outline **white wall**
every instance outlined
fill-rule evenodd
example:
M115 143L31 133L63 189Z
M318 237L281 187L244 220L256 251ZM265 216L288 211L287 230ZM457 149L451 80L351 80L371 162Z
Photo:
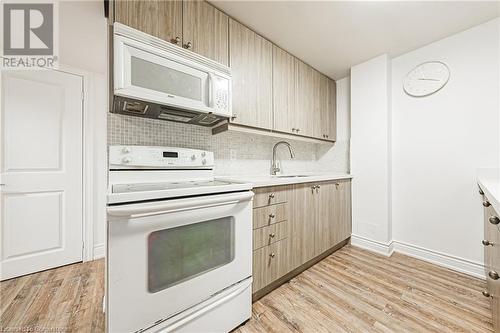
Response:
M76 71L85 75L84 80L88 90L85 97L88 106L85 117L89 117L92 125L90 129L92 144L92 180L93 193L92 212L88 212L92 217L93 224L91 227L94 240L92 255L97 258L104 255L104 246L106 235L105 223L106 219L106 184L107 178L106 141L107 99L106 69L107 65L107 24L104 15L103 1L89 0L87 1L59 1L59 63L70 67Z
M500 18L441 40L391 60L389 71L386 57L377 57L352 69L351 78L352 135L351 168L353 175L353 244L388 254L398 251L478 276L483 276L483 247L481 243L483 235L483 212L476 184L476 174L478 168L498 168L500 164ZM406 95L401 86L405 75L418 64L433 60L444 61L451 69L450 81L442 90L428 97L416 98Z
M483 248L482 207L479 201L475 179L477 167L498 167L500 146L499 141L499 37L498 20L475 27L401 56L392 60L393 122L393 231L395 240L421 248L478 263L483 263ZM402 81L405 74L418 64L432 60L444 61L451 69L450 82L439 93L423 98L412 98L402 91Z
M390 149L389 145L390 131L390 79L389 75L390 65L387 55L383 55L351 68L351 172L354 176L352 184L352 200L353 244L366 238L385 245L391 238L389 201L390 189L390 159Z

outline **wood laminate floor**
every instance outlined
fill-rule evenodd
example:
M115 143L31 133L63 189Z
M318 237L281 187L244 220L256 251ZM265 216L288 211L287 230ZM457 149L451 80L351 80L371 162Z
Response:
M239 333L260 332L492 332L489 301L480 294L485 287L484 281L399 254L387 258L350 246L346 246L253 304L253 317L245 324L234 331ZM27 332L30 327L32 331L65 332L103 332L104 318L101 311L104 280L104 261L71 265L15 279L0 283L1 318L0 332L8 331Z
M73 264L5 281L0 283L0 332L50 332L54 333L67 332L104 332L104 316L102 312L102 303L104 292L104 274L105 264L103 259L90 262Z
M252 317L249 322L237 329L236 333L263 332L492 332L491 313L489 302L480 292L485 288L485 281L396 253L390 258L385 257L348 245L254 303Z

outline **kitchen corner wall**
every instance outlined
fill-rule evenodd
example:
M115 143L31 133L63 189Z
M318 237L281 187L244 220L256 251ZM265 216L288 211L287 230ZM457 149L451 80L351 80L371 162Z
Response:
M397 251L478 276L483 276L483 211L476 181L476 173L478 168L498 168L500 147L500 81L500 18L451 36L387 61L379 57L354 67L351 73L352 107L352 137L353 209L353 232L365 238L358 240L358 245L387 254ZM448 84L435 94L420 98L410 97L403 92L402 83L406 74L416 66L427 61L442 61L449 66L451 74ZM389 225L393 235L386 241L366 223L370 219L385 227ZM365 198L366 206L356 205L356 197ZM371 197L380 206L376 207L366 200ZM388 68L391 74L386 81ZM373 169L369 178L365 177Z
M210 128L198 126L108 113L108 145L144 145L182 147L213 151L215 156L215 174L219 176L256 174L265 175L269 174L273 145L281 139L260 135L251 135L246 133L228 132L212 135ZM337 81L337 123L338 141L334 144L317 144L304 142L297 140L288 140L292 145L296 154L296 158L291 160L287 149L283 147L279 148L278 156L281 160L283 173L317 172L344 173L349 172L349 78Z

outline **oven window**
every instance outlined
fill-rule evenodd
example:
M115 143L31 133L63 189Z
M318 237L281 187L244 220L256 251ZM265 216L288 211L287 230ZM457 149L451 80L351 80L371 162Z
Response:
M190 99L201 101L202 99L202 85L201 78L176 70L172 68L160 65L132 56L131 59L131 81L132 85Z
M148 238L148 292L154 293L190 279L229 263L234 259L234 217L226 217L173 228L156 231L150 234Z

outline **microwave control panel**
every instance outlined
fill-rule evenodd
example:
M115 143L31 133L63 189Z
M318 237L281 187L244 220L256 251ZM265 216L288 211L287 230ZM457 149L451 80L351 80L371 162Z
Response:
M217 113L225 114L229 116L231 115L231 111L229 107L229 89L230 81L226 78L215 75L212 76L213 90L213 103L212 107L214 108Z

